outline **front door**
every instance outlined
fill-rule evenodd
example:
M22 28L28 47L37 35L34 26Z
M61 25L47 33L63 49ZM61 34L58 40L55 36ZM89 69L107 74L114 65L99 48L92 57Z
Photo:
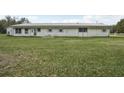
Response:
M38 35L37 34L37 30L35 28L34 30L34 36Z

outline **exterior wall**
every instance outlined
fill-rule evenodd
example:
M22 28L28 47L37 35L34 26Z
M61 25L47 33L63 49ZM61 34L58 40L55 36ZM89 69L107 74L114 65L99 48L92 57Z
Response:
M86 32L79 32L79 30L77 29L62 29L64 31L60 32L59 30L61 29L51 29L53 30L51 32L47 31L50 29L40 29L42 30L38 32L37 30L32 29L32 28L28 30L28 34L25 34L25 29L20 30L22 31L21 34L19 34L15 33L15 29L11 28L7 28L7 33L11 34L9 35L18 36L73 36L86 37L101 36L109 36L109 34L110 30L108 29L104 32L103 33L103 29L88 29L88 31ZM34 35L34 33L36 30L36 35Z
M37 36L78 36L78 29L63 29L61 33L59 30L61 29L52 29L52 32L49 32L48 29L41 29L41 32L39 32L38 31Z
M7 27L7 35L14 35L14 29L9 27L8 29Z
M78 29L63 29L62 33L61 31L60 33L59 29L52 29L52 32L49 32L48 29L41 29L41 32L39 32L38 31L37 36L80 36L80 37L84 36L84 37L88 36L88 32L79 32Z
M103 29L88 29L88 34L87 35L88 37L97 36L109 36L109 34L110 30L108 29L107 28L105 32L103 32Z
M14 32L10 35L15 36L34 36L34 34L32 30L33 29L29 29L28 31L28 34L25 34L25 29L21 29L21 34L16 33L15 30L16 29L11 29L14 30L10 32Z

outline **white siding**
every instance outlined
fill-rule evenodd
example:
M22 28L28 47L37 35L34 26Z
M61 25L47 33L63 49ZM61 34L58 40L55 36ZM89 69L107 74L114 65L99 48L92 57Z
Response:
M53 29L51 30L53 31L49 32L49 29L42 29L42 27L40 32L36 31L37 35L36 33L36 36L74 36L85 37L100 36L109 36L110 30L108 29L104 32L103 33L103 29L88 29L88 31L86 32L79 32L79 30L77 29L62 29L64 31L60 32L59 30L61 29ZM7 34L9 31L10 35L17 36L35 36L34 33L34 29L30 28L29 30L28 28L28 34L25 34L25 29L21 29L21 34L19 34L15 33L15 29L11 28L7 28Z
M7 35L14 35L14 29L9 27L8 29L7 27L7 33L6 31Z
M104 32L103 33L103 29L88 29L88 36L87 34L88 37L93 36L109 36L109 29L108 29Z
M78 29L62 29L62 32L58 31L61 29L52 29L52 31L51 32L47 31L50 29L41 29L41 32L39 32L38 31L37 36L78 36Z
M34 36L34 32L33 34L32 29L30 29L28 30L28 34L25 34L25 29L21 29L21 34L16 33L15 29L13 29L13 36Z

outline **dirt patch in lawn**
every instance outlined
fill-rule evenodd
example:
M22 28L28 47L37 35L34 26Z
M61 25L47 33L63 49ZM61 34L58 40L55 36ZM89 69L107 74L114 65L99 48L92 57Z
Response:
M3 70L8 68L12 66L12 64L13 66L16 61L14 57L15 56L13 56L6 54L0 54L0 70Z

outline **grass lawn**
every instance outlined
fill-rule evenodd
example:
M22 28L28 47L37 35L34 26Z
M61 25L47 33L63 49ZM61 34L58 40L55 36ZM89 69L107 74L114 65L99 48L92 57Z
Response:
M118 38L120 37L108 38L80 38L72 37L68 38L66 37L56 38L58 37L52 38L31 37L13 37L2 35L0 35L0 76L124 76L124 37Z

